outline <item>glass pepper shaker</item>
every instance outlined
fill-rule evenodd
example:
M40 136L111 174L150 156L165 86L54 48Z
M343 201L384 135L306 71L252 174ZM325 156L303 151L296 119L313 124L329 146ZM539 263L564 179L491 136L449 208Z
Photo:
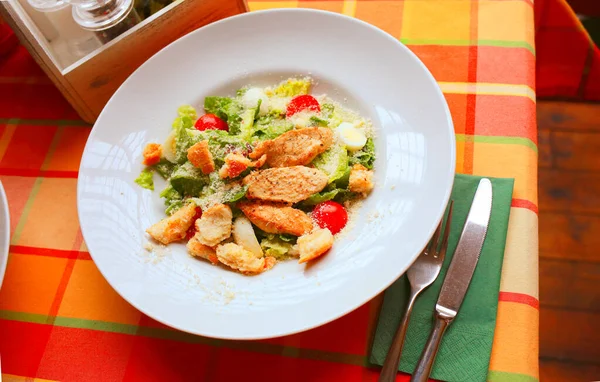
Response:
M80 26L86 29L94 32L103 43L107 43L139 23L141 20L133 8L134 0L68 0L73 6L73 17Z

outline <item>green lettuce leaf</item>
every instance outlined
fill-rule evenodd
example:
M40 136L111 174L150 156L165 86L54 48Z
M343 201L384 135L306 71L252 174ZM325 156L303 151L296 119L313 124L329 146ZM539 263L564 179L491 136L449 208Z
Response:
M183 105L178 108L177 112L179 117L184 117L186 116L195 121L198 117L195 108L190 105Z
M153 174L151 170L149 169L144 169L140 174L135 180L136 183L142 187L153 191L154 189Z
M175 164L170 162L164 158L161 158L161 159L158 164L155 165L155 168L159 175L165 179L168 179L176 166Z
M238 201L245 197L248 187L249 186L242 186L242 187L236 190L237 189L232 189L231 191L227 192L224 198L223 199L223 203L233 203Z
M351 166L355 164L360 164L368 169L372 169L376 158L375 153L375 148L374 143L372 138L368 138L366 143L364 147L360 150L356 151L350 158L349 162Z
M328 119L333 115L335 108L333 104L328 104L326 103L321 105L321 116L326 119Z
M173 188L171 184L168 184L166 188L160 193L160 197L165 199L164 203L166 207L166 215L170 215L177 210L183 205L183 200L182 195Z
M284 259L288 257L287 254L291 250L295 243L292 241L283 241L279 235L275 235L267 234L268 235L261 240L260 244L266 256L271 256L277 259Z
M259 118L255 124L254 129L254 133L253 138L260 140L264 140L273 139L288 131L293 129L294 125L292 122L285 119L276 118L271 115L267 115Z
M195 119L193 119L188 115L182 115L184 116L179 116L173 121L172 126L173 129L181 129L183 128L188 129L192 128L195 122Z
M239 131L241 120L241 115L244 109L240 102L236 99L225 97L210 96L205 98L204 105L205 110L207 113L214 114L228 123L230 134L237 134Z
M310 126L314 126L327 127L328 125L328 121L325 119L320 118L316 116L311 116L309 120L310 122Z
M335 145L323 153L316 157L313 161L314 166L327 174L329 178L329 183L333 182L341 178L348 171L348 154L346 148L341 145Z
M308 94L310 90L311 85L310 80L306 79L289 79L278 86L274 89L274 93L279 96L295 96L299 95Z
M326 191L314 194L302 202L302 205L309 206L313 206L322 202L334 199L338 194L339 192L344 190L338 189L334 189L330 191Z
M171 186L180 194L184 196L198 196L202 190L203 187L209 183L209 179L207 175L205 175L198 169L193 166L190 162L186 162L175 170L172 174L170 180Z

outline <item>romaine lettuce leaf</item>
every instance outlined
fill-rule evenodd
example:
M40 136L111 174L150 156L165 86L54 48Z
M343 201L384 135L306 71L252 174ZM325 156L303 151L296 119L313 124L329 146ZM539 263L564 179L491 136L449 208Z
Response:
M214 114L228 123L230 135L239 133L240 124L242 119L241 114L244 109L240 102L236 99L225 97L210 96L205 98L204 105L205 110L207 113Z
M309 120L310 122L310 126L315 126L326 127L328 126L328 122L326 119L320 118L316 116L311 116Z
M179 117L183 117L186 116L195 121L198 117L195 108L190 105L183 105L178 108L177 112Z
M327 174L329 178L329 183L333 182L341 178L346 172L348 168L348 154L346 148L341 145L335 145L315 158L313 161L314 166Z
M276 118L271 115L266 115L258 119L254 127L254 133L253 138L261 140L273 139L286 132L294 128L294 124L290 120Z
M175 152L177 163L182 164L187 161L187 151L192 145L196 143L195 136L194 132L197 131L184 127L183 125L176 128L175 133Z
M207 175L205 175L198 169L193 166L190 162L186 162L175 170L172 174L170 180L171 186L180 194L184 196L198 196L205 185L209 183L209 179Z
M289 79L282 83L273 90L276 95L281 96L295 96L299 95L308 94L310 90L311 84L310 79Z
M331 104L325 103L321 105L321 116L326 119L328 119L333 115L335 108L333 104Z
M156 171L165 179L167 179L171 174L176 166L175 164L170 162L164 158L163 157L155 167Z
M334 189L330 191L325 191L311 195L311 196L302 202L302 205L311 206L330 200L334 199L337 194L341 191L344 191L340 189Z
M183 205L183 200L182 195L173 188L171 184L168 184L166 188L160 193L160 197L165 199L164 203L166 207L166 215L170 215L177 210Z
M150 169L144 169L140 174L135 180L136 183L142 187L148 189L152 191L154 190L153 174Z
M375 148L374 143L372 138L368 138L366 143L364 147L360 150L356 151L349 159L349 163L351 166L358 163L371 170L373 167L376 156L375 155Z
M292 248L296 244L292 241L283 241L279 235L266 234L268 235L261 240L260 244L266 256L271 256L277 259L286 259L288 253Z
M173 121L172 126L173 129L178 129L185 128L189 129L193 127L195 120L191 118L192 117L185 115L187 116L179 116Z

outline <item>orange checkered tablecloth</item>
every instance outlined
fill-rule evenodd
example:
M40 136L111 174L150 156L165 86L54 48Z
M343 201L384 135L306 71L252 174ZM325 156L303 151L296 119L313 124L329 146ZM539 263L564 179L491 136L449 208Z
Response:
M221 341L184 334L161 325L130 306L104 281L87 251L76 215L76 189L79 161L91 127L83 123L22 46L0 57L0 175L9 199L12 238L8 268L0 294L0 350L4 380L117 381L251 380L262 381L375 381L379 372L367 366L367 356L379 306L376 299L328 325L296 335L264 341ZM534 381L538 379L537 151L534 18L538 20L539 36L569 34L560 24L570 20L570 29L579 28L562 0L540 1L552 11L546 13L530 0L353 0L333 1L249 1L251 10L279 7L311 7L347 14L374 24L408 45L432 71L448 101L456 129L457 173L516 178L502 277L496 329L488 379L492 381ZM538 62L539 81L546 94L555 95L563 89L576 90L569 96L600 94L590 79L598 76L597 49L579 33L578 45L587 44L587 50L554 45L555 50L570 49L571 57L565 58L550 50L548 42L537 42L543 49L547 65ZM551 75L577 66L582 59L581 70L561 79Z

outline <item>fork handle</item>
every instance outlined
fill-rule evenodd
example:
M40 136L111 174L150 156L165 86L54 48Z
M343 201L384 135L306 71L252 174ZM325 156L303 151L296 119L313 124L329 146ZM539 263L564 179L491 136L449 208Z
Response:
M433 329L422 353L416 368L409 382L426 382L428 379L432 369L441 341L446 329L452 320L452 318L444 317L436 313L436 317Z
M394 382L397 374L405 337L413 307L416 297L419 295L420 291L414 291L411 289L409 300L402 320L394 336L389 350L384 362L381 373L378 380L380 382Z

